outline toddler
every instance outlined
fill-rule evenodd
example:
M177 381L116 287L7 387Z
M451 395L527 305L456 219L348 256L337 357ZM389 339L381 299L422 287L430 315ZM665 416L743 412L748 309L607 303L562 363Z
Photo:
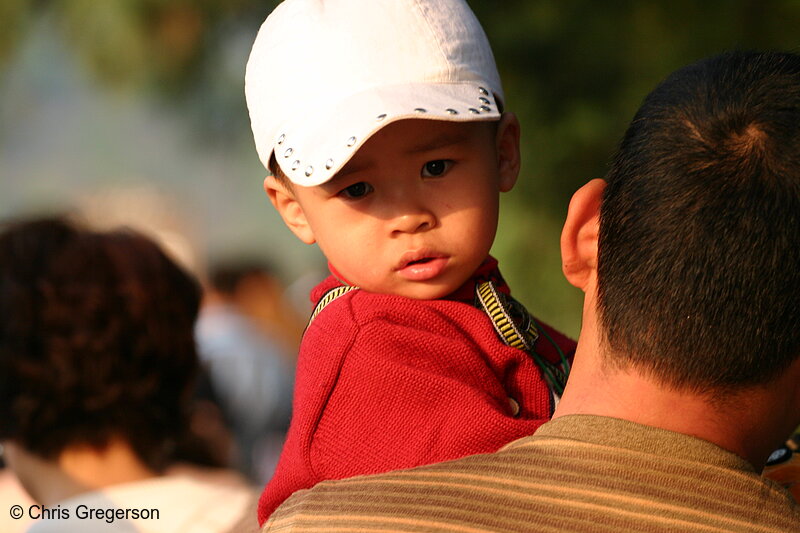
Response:
M317 243L328 260L331 275L311 292L314 311L299 352L292 421L277 469L261 497L258 520L263 523L274 509L295 491L325 480L382 472L497 450L508 442L530 434L550 417L566 376L575 343L532 318L513 298L489 252L497 229L499 193L512 189L520 169L519 124L513 113L503 112L503 92L487 37L463 0L286 0L269 16L258 34L247 66L246 94L257 151L271 173L264 182L267 195L291 231L305 244Z

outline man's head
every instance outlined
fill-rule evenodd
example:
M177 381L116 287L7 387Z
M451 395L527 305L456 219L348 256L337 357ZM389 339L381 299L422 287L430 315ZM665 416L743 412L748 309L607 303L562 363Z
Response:
M674 388L713 393L769 383L800 357L800 172L800 58L794 54L734 52L701 61L673 73L648 96L629 127L608 174L600 212L597 272L597 306L608 363L621 369L633 367Z
M486 257L496 232L498 193L512 188L519 169L519 130L515 116L502 113L502 89L488 41L476 18L463 0L327 0L287 0L272 13L259 32L247 66L246 92L257 151L273 176L264 181L266 190L288 226L305 243L317 242L341 278L368 290L421 298L439 298L458 288Z
M187 403L198 366L193 337L193 326L199 303L198 284L147 238L129 231L105 233L91 232L61 219L39 219L6 224L0 235L0 440L8 440L39 457L53 461L69 447L86 447L101 450L114 439L124 441L149 468L163 467L172 441L184 427Z

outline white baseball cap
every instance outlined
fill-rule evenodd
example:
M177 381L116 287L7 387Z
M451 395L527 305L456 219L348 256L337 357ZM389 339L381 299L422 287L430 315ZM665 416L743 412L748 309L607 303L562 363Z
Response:
M271 13L258 32L246 68L245 92L257 151L266 168L273 153L282 171L295 184L314 187L331 179L370 136L386 125L399 119L420 118L452 121L499 120L498 104L504 96L489 42L474 14L464 0L286 0Z

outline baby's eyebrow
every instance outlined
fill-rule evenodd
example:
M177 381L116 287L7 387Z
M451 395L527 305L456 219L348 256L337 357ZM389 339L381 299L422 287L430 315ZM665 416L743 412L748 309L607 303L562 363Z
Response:
M415 154L434 150L462 143L468 138L468 135L461 132L456 133L446 132L429 139L427 139L420 143L412 146L406 150L406 154Z
M468 139L469 135L462 132L445 132L406 148L403 153L407 155L417 154L431 151L462 143ZM334 176L328 183L331 187L335 187L335 182L340 179L346 177L347 175L357 173L368 169L376 163L373 161L364 161L357 163L348 163L338 172Z
M360 172L369 168L373 163L367 162L368 163L354 164L348 163L338 172L336 173L328 183L335 182L336 181L347 176L347 175L355 173ZM335 183L331 184L335 186Z

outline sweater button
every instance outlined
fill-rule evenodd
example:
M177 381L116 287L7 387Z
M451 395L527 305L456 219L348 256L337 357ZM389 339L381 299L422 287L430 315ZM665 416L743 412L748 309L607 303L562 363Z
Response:
M521 409L519 403L513 398L512 397L508 397L509 407L510 405L511 415L514 417L518 417L520 413Z

